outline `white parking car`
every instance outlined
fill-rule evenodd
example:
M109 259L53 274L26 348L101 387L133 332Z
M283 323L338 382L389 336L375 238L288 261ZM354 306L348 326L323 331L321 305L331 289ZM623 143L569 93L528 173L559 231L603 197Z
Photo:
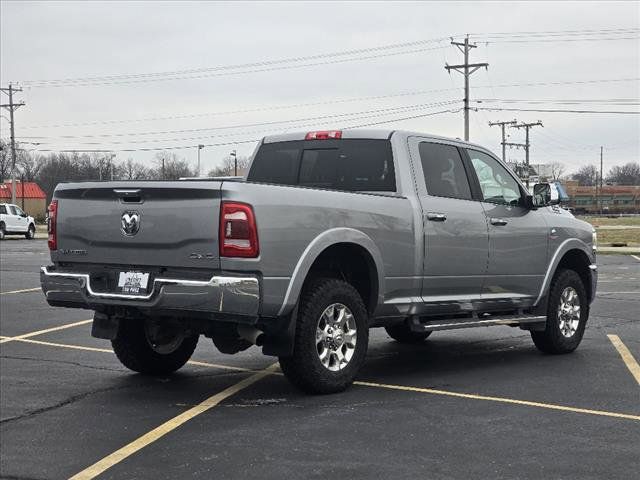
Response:
M0 203L0 239L4 239L6 235L13 235L11 234L23 235L28 239L33 239L35 236L36 227L34 218L26 214L21 208L16 205L4 203Z

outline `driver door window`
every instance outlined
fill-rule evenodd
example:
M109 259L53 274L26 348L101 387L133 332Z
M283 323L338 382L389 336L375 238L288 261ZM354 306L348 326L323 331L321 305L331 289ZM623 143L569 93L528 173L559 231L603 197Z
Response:
M484 201L490 203L515 206L520 204L521 194L519 185L506 168L502 166L499 162L490 156L482 152L471 150L466 150L469 156L479 182Z

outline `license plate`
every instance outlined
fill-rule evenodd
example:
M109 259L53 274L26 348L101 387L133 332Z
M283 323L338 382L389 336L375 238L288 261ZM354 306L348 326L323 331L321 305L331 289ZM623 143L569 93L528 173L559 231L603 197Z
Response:
M120 272L119 275L118 286L121 290L122 293L133 294L137 294L146 293L149 277L149 273L135 272Z

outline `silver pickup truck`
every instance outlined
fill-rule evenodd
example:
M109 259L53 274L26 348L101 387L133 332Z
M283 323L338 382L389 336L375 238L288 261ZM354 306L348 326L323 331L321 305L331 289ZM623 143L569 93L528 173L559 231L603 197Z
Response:
M536 347L549 354L575 351L583 335L597 283L595 232L590 226L559 206L548 183L536 185L533 196L500 160L485 148L458 140L402 131L350 130L278 135L264 138L257 148L245 180L202 179L178 181L75 183L57 185L49 211L49 243L52 265L41 268L41 284L49 305L95 310L92 336L111 340L116 355L127 368L146 374L168 374L182 367L192 355L200 335L208 336L222 353L235 353L256 344L268 355L278 356L283 373L302 390L317 393L339 392L351 383L365 360L370 327L382 327L398 342L422 342L434 331L478 326L505 325L529 330Z

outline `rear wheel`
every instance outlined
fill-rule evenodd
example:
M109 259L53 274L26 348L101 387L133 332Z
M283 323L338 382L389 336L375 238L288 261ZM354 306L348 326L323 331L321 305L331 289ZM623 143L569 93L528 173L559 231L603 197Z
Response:
M397 342L405 344L418 344L423 342L431 335L432 331L422 332L412 332L406 323L399 323L385 327L387 334Z
M352 383L365 358L368 344L368 325L367 314L363 301L354 287L345 281L334 279L316 279L303 293L298 311L293 355L279 358L281 368L286 377L296 386L306 392L323 394L343 391Z
M198 341L198 335L187 336L182 330L148 320L128 319L121 319L117 337L111 341L115 354L123 365L132 370L140 373L152 375L164 375L172 373L180 368L189 360L195 349Z
M585 288L579 275L574 270L561 270L556 273L550 288L546 325L544 331L532 331L531 336L537 348L545 353L558 354L570 353L575 350L581 342L584 332L589 313L589 306Z
M32 224L30 224L28 228L27 234L26 232L25 234L25 238L29 240L31 240L35 238L35 226Z

